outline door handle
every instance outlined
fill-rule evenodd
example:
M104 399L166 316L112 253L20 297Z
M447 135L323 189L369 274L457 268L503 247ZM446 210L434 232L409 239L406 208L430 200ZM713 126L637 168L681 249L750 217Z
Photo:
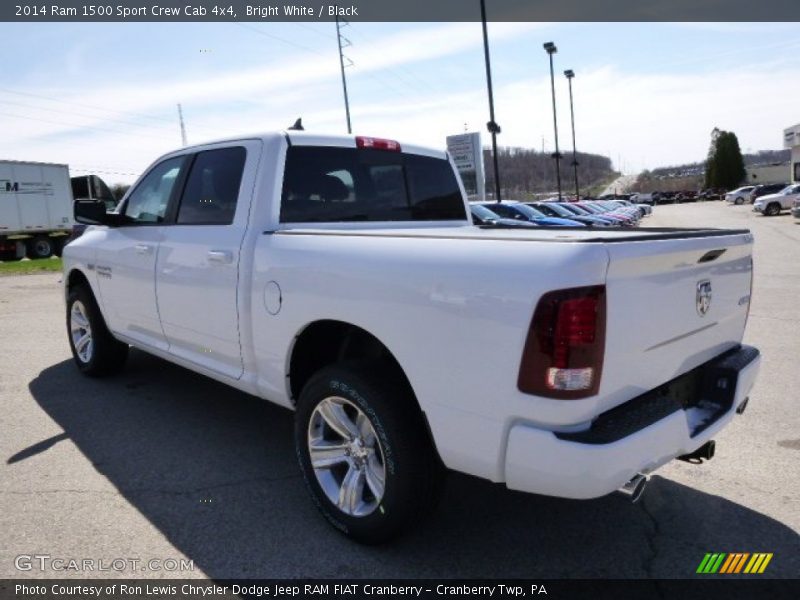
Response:
M152 246L144 244L137 244L134 248L136 253L139 254L148 254L152 251Z
M233 258L232 252L228 251L211 250L207 253L207 257L208 261L212 263L227 264L232 262Z

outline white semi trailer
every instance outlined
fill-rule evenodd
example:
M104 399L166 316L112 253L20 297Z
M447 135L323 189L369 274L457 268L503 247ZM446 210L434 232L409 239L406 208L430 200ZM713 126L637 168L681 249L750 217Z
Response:
M68 166L61 164L0 160L0 260L19 260L26 256L33 258L44 258L55 254L60 256L64 242L72 231L73 223L73 197Z

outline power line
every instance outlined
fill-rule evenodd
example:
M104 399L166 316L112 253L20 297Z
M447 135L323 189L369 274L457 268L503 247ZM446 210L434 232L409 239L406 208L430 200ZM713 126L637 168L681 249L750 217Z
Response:
M102 107L65 100L44 95L27 92L12 90L8 88L0 87L0 92L43 99L63 104L69 104L81 107L87 108L125 115L131 115L155 120L159 120L172 123L172 119L139 113L113 110Z
M235 22L233 24L242 28L246 29L263 36L288 45L307 52L322 56L327 56L327 54L321 51L313 49L269 33L255 27L242 23Z
M319 30L306 24L298 22L293 22L292 24L305 29L309 30L322 37L329 39L335 39L335 36Z
M384 67L384 69L391 72L399 79L409 86L427 91L434 87L442 87L440 83L433 84L418 75L409 69L398 64L396 67ZM354 38L364 38L359 40L377 49L382 50L381 45L372 38L368 36L361 30L354 29ZM420 83L411 82L408 77L415 79ZM403 71L407 76L403 75Z
M21 103L5 100L0 100L0 104L15 106L31 109L70 115L93 119L95 118L100 119L104 122L114 122L138 127L163 131L166 125L159 125L140 123L133 121L103 117L100 116L54 108Z
M94 174L113 175L131 176L138 177L142 172L126 172L109 170L97 168L80 168L69 165L70 172L90 173Z
M146 137L154 139L165 140L167 137L159 137L151 135L139 133L130 133L120 130L111 129L87 125L68 123L61 121L56 121L44 119L22 115L0 112L0 115L15 118L42 122L46 123L66 126L78 129L84 129L128 135L135 135L141 137Z

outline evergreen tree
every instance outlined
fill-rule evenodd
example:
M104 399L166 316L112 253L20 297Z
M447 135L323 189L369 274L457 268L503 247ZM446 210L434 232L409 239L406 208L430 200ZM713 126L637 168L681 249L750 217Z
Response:
M740 185L746 178L746 173L743 156L735 133L714 128L711 135L711 142L706 163L705 188L719 188L732 189Z

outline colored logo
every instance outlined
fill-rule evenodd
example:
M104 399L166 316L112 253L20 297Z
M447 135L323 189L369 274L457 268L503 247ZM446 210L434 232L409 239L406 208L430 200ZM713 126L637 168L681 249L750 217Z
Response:
M764 572L773 556L773 553L706 553L696 571L699 574L760 574Z

